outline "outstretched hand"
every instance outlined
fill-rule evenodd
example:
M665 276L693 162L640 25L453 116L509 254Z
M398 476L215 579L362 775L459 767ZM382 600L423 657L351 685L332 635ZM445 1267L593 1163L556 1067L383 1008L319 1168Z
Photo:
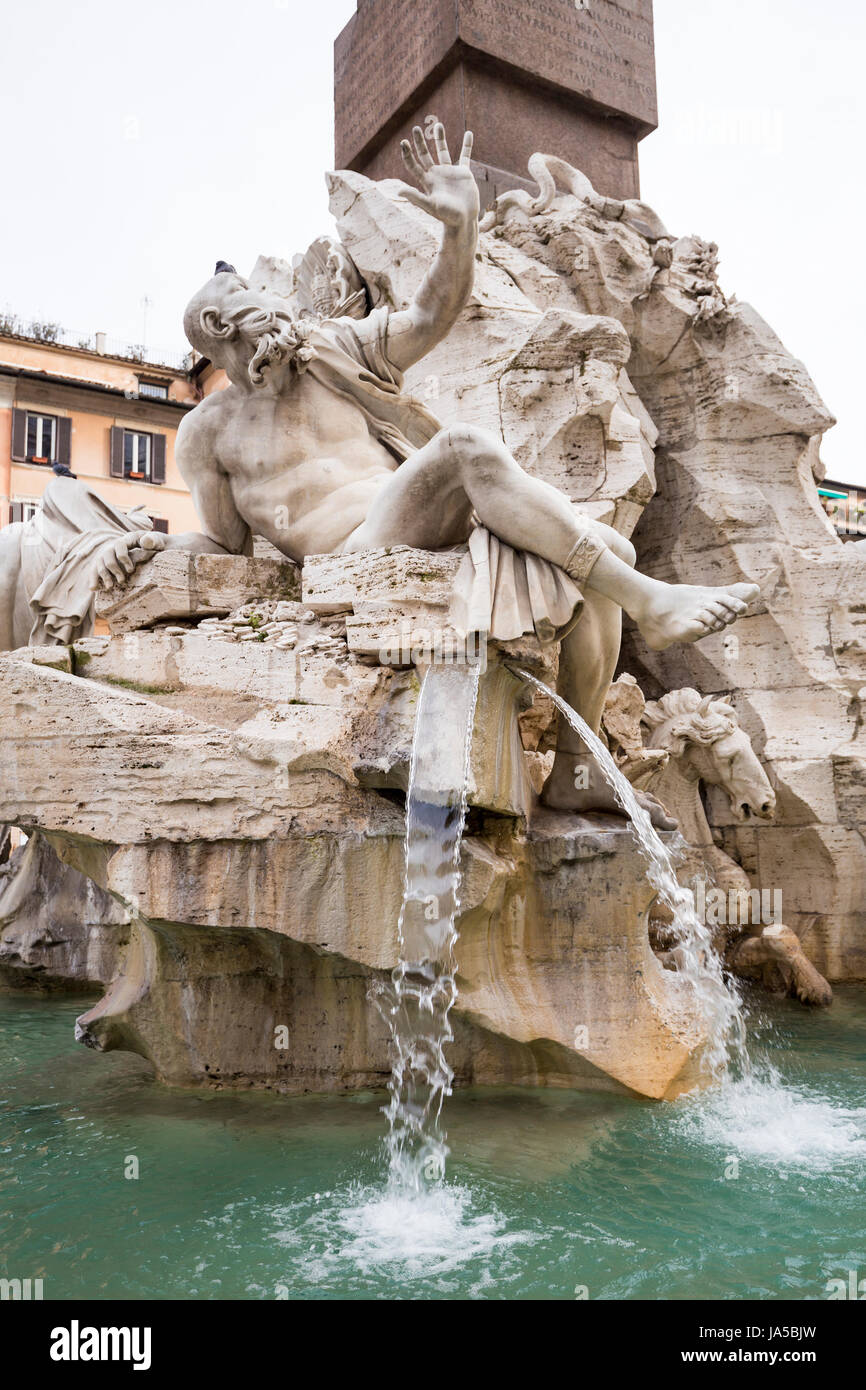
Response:
M401 184L400 196L429 214L447 226L457 228L477 219L479 211L479 193L470 165L473 140L472 132L465 133L458 163L453 165L448 148L444 127L440 122L433 127L433 137L438 163L433 158L423 131L417 126L413 128L411 145L408 140L401 141L401 153L407 171L420 184L420 191L408 184Z

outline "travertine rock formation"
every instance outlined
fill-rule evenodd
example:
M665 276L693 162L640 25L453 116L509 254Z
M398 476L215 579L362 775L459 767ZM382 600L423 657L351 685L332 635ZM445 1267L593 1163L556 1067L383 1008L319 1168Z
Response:
M420 667L455 641L449 610L462 547L433 552L399 546L305 558L303 570L276 555L158 554L101 603L113 635L0 656L0 687L12 716L4 727L1 819L37 830L70 872L80 872L113 902L122 954L104 999L80 1021L82 1042L142 1052L171 1083L336 1089L380 1083L388 1069L385 1030L366 998L371 981L394 966L403 869L403 813ZM503 198L481 237L474 293L448 338L408 371L408 385L439 419L497 433L524 468L636 542L641 565L659 577L703 583L756 580L763 602L735 631L655 654L630 632L623 661L653 698L682 685L729 699L771 778L778 806L773 824L734 823L725 798L710 797L710 821L754 887L785 890L785 918L814 964L833 980L866 976L862 711L866 674L860 608L866 553L840 544L817 502L818 440L831 421L806 373L750 308L727 300L716 283L716 249L693 237L674 239L647 205L598 199L576 172L546 157L537 164L541 195ZM553 749L552 709L542 696L531 701L510 668L515 662L555 679L557 652L527 638L485 649L469 789L453 1063L459 1080L626 1088L649 1097L674 1096L696 1079L701 1038L677 974L661 967L647 938L652 891L622 820L539 811L537 798ZM345 173L331 176L332 205L350 255L346 292L398 310L411 303L438 244L438 224L388 186ZM37 942L40 909L21 891L26 910L8 912L1 965L41 976L52 938ZM115 969L105 952L80 948L86 911L73 922L56 977L102 980ZM249 283L273 285L289 268L263 258ZM647 774L666 761L633 747ZM25 940L19 928L28 912L37 927ZM204 468L211 456L203 435L196 455Z
M0 983L13 989L27 988L46 991L67 988L80 991L86 985L109 985L122 966L129 934L129 914L123 906L77 870L62 862L37 830L0 868Z
M842 545L817 501L820 436L833 422L801 362L795 360L753 308L723 295L716 274L717 248L694 236L674 237L645 209L597 198L579 174L544 156L540 163L576 192L554 194L551 176L538 199L507 194L481 241L475 297L449 338L409 379L419 394L433 397L440 418L494 421L527 469L552 481L634 539L641 568L661 579L700 583L750 579L762 585L759 605L733 632L652 653L628 624L621 663L652 697L685 685L729 699L769 774L777 799L776 818L766 825L735 825L722 797L711 797L710 816L755 886L786 893L786 917L813 963L831 980L866 978L866 771L862 693L866 687L866 629L861 611L866 584L866 546ZM405 303L420 280L434 232L432 221L355 173L331 177L332 204L343 237L362 273L385 302ZM589 316L593 340L608 360L587 373L527 348L530 341L556 343L574 313ZM391 242L399 249L387 278L374 274ZM615 321L627 336L632 354L615 354Z
M0 658L0 688L15 717L3 743L11 770L0 803L0 819L36 826L63 861L86 875L131 914L131 940L120 970L104 999L80 1020L80 1038L91 1046L138 1050L171 1083L336 1089L380 1083L388 1069L385 1031L365 994L374 977L393 967L403 875L403 809L388 789L405 786L418 686L415 667L384 664L367 653L370 604L389 639L407 616L416 631L415 603L426 602L426 632L446 587L432 578L443 557L406 550L357 567L356 557L324 557L306 573L294 647L250 625L255 606L244 605L240 639L196 619L74 644L71 674L29 647ZM646 923L652 892L623 822L536 812L517 722L525 689L494 649L481 681L469 792L470 826L464 845L456 1070L461 1080L622 1088L655 1097L674 1095L695 1081L701 1037L680 980L660 966L650 949ZM389 607L386 596L395 565L403 578ZM525 644L519 658L541 669L538 653ZM151 583L140 571L132 585Z

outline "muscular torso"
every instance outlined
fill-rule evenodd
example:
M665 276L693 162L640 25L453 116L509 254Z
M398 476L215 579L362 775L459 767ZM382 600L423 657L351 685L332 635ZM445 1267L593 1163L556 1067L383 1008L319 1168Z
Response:
M261 390L248 395L231 387L208 400L208 433L213 441L212 457L227 476L237 511L254 534L263 536L299 563L308 554L338 551L351 533L364 521L373 496L397 467L397 461L369 432L366 419L359 406L329 390L308 373L293 378L290 388L275 396Z

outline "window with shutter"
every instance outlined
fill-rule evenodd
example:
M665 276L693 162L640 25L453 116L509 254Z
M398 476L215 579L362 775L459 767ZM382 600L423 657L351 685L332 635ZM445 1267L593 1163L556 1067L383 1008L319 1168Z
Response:
M10 511L15 514L10 519L27 522L39 511L41 504L41 499L32 497L28 498L19 497L12 500Z
M153 530L165 534L167 534L169 530L169 525L167 519L150 516Z
M41 463L51 463L57 458L58 418L53 416L31 411L26 413L25 456L26 461Z
M151 446L152 440L149 434L137 431L125 430L123 441L123 464L124 476L139 481L150 481L151 465Z

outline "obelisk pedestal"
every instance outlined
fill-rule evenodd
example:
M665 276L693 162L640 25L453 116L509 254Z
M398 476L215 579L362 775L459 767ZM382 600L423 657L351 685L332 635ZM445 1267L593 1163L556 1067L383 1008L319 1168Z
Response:
M373 178L404 177L398 144L415 123L428 128L431 115L443 122L453 149L458 149L464 128L475 132L474 168L485 207L505 188L534 187L527 175L527 160L534 151L555 153L582 170L602 193L621 198L639 195L637 144L657 123L652 0L430 0L358 0L358 11L335 42L335 167L355 169Z

